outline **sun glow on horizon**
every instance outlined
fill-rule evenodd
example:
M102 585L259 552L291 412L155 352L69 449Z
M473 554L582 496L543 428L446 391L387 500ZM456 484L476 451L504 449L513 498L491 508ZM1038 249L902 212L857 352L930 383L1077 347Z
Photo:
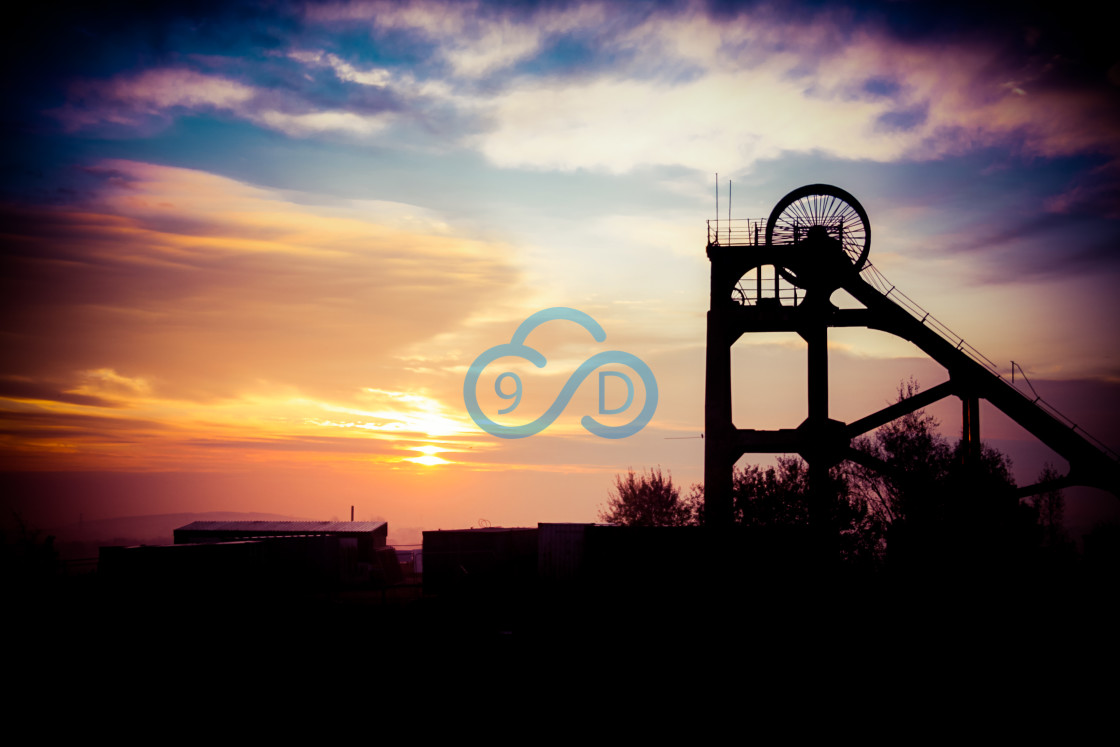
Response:
M426 446L410 447L411 450L421 452L425 456L411 457L404 460L408 461L426 466L434 466L454 463L435 455L445 451L444 448L432 445L424 445Z

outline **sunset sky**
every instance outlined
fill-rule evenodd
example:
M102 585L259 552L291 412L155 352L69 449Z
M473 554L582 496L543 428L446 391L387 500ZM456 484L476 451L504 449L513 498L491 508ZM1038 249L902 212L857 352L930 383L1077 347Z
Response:
M133 515L199 511L263 511L312 518L385 519L392 535L423 529L595 520L616 472L660 466L685 488L702 478L704 338L708 293L705 221L714 217L717 171L721 214L741 218L765 218L781 196L804 183L833 183L856 195L871 217L871 261L893 283L1007 372L1015 359L1041 395L1114 449L1120 450L1120 53L1101 19L1066 2L1059 16L1016 3L979 12L955 3L863 3L169 2L157 10L45 4L11 34L4 88L2 359L0 378L0 464L8 503L42 525ZM620 349L642 358L657 377L660 403L649 426L627 439L601 440L579 424L598 407L597 377L590 377L561 417L539 435L511 441L488 435L470 420L462 383L470 363L536 311L561 305L588 313L607 333L601 344L573 322L550 322L529 339L550 363L520 369L525 398L505 423L525 423L543 412L577 365L597 352ZM947 376L909 343L851 330L831 334L832 416L849 422L892 401L900 381L913 375L926 389ZM797 336L760 335L735 346L735 421L741 427L795 427L805 416L805 347ZM1054 456L991 408L983 410L982 436L1012 456L1021 483ZM953 438L960 429L956 400L932 408ZM478 390L489 414L506 405L492 392L499 369Z

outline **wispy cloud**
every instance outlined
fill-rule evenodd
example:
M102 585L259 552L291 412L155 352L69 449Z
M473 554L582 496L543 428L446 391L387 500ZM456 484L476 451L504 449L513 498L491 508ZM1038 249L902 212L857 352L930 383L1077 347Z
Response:
M640 51L625 68L603 70L593 77L541 80L520 76L486 101L496 127L477 136L478 147L500 165L569 169L594 167L623 172L644 164L723 164L737 170L782 153L819 151L840 158L885 161L936 159L998 144L1010 144L1025 155L1050 157L1089 152L1116 155L1120 124L1104 115L1113 105L1102 95L1047 86L1044 76L1008 84L1008 76L1020 71L1004 69L999 51L967 39L926 45L897 40L872 28L840 36L836 19L823 13L793 22L768 15L739 17L735 23L720 23L698 14L671 19L655 16L606 43ZM662 72L652 77L634 73L641 68Z
M467 321L481 308L491 309L516 288L519 271L504 246L445 235L447 227L404 205L314 206L292 203L285 196L201 172L127 161L105 161L94 170L103 180L96 200L79 208L43 208L13 224L7 249L3 332L10 352L3 391L9 402L35 402L56 412L89 412L83 408L124 407L181 424L193 422L195 407L205 402L207 417L237 433L236 420L271 431L270 412L299 430L321 430L341 412L368 413L358 430L371 437L381 422L387 435L422 438L459 432L464 415L450 416L438 401L424 395L413 374L391 369L396 354ZM383 225L362 214L369 208L392 215ZM369 394L403 385L394 396Z
M313 66L329 67L340 80L357 83L361 85L382 88L386 86L392 78L391 72L387 68L374 67L359 69L353 65L343 60L333 53L326 53L322 51L293 51L289 56L293 59L306 65Z
M377 143L392 126L432 128L428 147L446 148L448 141L476 149L500 167L621 172L658 164L741 170L784 153L823 153L834 157L885 162L938 159L1000 144L1031 158L1096 153L1115 159L1120 138L1115 103L1103 91L1057 86L1053 69L1006 57L1003 50L973 38L901 39L882 26L856 26L840 11L801 12L795 20L761 7L729 18L717 18L690 4L653 11L629 12L605 3L523 9L478 4L361 2L307 6L304 20L311 28L364 24L375 48L386 34L408 34L412 44L424 43L443 64L370 64L360 46L333 49L294 47L285 58L303 69L276 80L272 57L244 60L237 78L185 68L158 68L75 84L68 102L55 112L71 130L102 125L153 127L183 112L214 111L297 137L337 134ZM327 97L310 82L327 69L345 93Z
M358 111L343 109L324 109L298 96L283 96L221 76L183 68L159 68L136 73L125 73L105 81L83 81L73 85L67 103L52 112L68 130L74 131L111 126L148 131L164 126L177 116L202 112L216 113L237 118L296 137L334 133L368 136L383 130L394 119L391 107L372 113L365 107ZM364 76L355 72L346 79L366 86L369 82L357 80Z
M137 127L148 125L151 120L165 120L174 114L176 109L234 111L246 105L257 93L252 87L229 79L180 68L176 69L152 69L133 74L126 73L107 80L88 80L72 83L68 103L53 113L72 131L105 123Z
M404 4L395 2L355 2L308 5L306 17L314 23L332 24L360 22L366 24L372 33L395 31L411 32L433 44L438 57L446 63L453 78L476 79L507 69L538 54L551 37L568 33L586 33L592 29L598 29L611 14L609 7L600 3L582 3L566 6L556 6L495 8L479 2L420 2Z

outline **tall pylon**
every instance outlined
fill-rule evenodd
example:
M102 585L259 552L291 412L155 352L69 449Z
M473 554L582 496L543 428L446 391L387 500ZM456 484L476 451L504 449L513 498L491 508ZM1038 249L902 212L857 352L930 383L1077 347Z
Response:
M885 290L868 282L871 229L866 211L851 194L833 185L813 184L792 191L779 201L764 224L759 220L726 221L726 230L709 225L707 252L711 265L711 294L707 322L705 414L705 522L714 528L732 525L733 464L745 453L798 453L808 462L810 482L810 523L823 524L829 469L845 459L886 471L891 466L851 447L854 438L950 395L962 401L962 436L965 459L977 460L980 452L979 399L986 399L1069 462L1071 472L1056 483L1023 488L1018 493L1029 496L1034 489L1088 484L1120 495L1120 461L1007 382L986 360L932 324L928 315L912 314L913 305L896 303L894 287ZM848 424L829 417L827 330L832 327L863 327L884 331L912 342L947 370L950 380ZM732 419L731 348L744 333L795 332L807 342L808 415L803 422L787 429L763 430L736 427ZM864 307L840 310L829 299L841 288Z

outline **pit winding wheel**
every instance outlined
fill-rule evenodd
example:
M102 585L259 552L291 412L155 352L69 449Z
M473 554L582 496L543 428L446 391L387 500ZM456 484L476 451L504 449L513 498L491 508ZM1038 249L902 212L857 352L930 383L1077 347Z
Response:
M808 236L810 229L820 226L831 238L838 239L855 272L860 271L866 263L869 252L871 232L867 213L859 202L847 191L828 184L814 184L801 187L790 192L777 203L767 221L765 237L767 245L798 244ZM778 270L790 282L798 284L797 278L785 267Z

